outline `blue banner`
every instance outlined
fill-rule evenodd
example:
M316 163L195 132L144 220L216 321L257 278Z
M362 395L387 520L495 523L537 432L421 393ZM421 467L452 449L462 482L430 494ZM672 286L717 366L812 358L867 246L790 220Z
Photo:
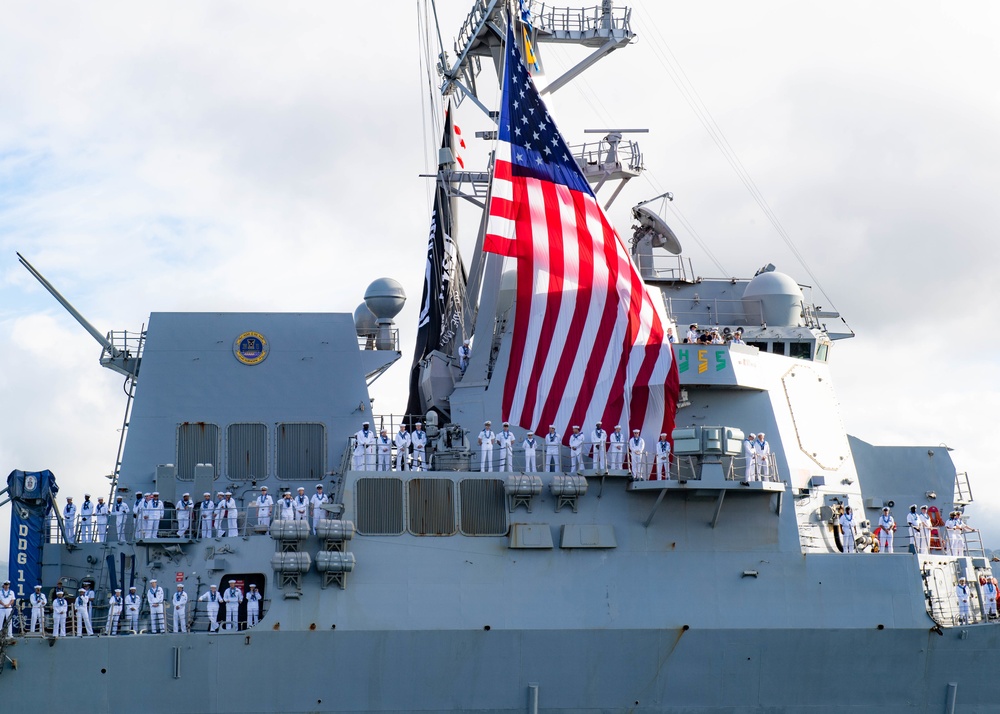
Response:
M47 470L39 472L26 472L15 470L7 478L8 494L11 498L12 508L9 561L9 579L18 598L26 598L33 590L34 584L41 584L42 537L46 515L52 506L52 498L58 490L53 474Z

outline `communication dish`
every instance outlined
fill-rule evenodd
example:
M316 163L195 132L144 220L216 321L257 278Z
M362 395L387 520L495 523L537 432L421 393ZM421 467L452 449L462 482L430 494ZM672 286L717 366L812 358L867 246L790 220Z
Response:
M633 227L634 232L633 236L636 241L649 237L653 247L660 247L675 255L679 255L682 251L681 244L672 230L663 219L650 209L644 206L633 207L633 217L639 224Z

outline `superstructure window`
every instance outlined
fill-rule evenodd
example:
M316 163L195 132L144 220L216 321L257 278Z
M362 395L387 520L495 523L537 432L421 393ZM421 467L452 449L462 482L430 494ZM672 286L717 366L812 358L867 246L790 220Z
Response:
M255 480L267 478L267 429L264 424L250 423L237 423L227 426L227 476L233 480Z
M219 429L218 425L202 422L185 422L177 425L177 479L188 481L194 481L194 469L197 464L212 464L214 468L214 478L218 478L219 470Z
M789 356L795 358L806 359L810 359L811 355L811 343L806 343L789 343L789 350L790 348Z
M326 471L325 426L318 423L279 423L276 428L277 478L285 480L314 481L322 479Z

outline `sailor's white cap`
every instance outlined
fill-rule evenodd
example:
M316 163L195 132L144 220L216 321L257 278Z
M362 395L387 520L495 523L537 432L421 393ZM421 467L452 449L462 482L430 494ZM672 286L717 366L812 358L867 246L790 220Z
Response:
M86 588L80 587L82 588L79 588L78 592L82 593L86 593ZM9 582L8 580L7 582ZM153 582L155 582L154 580Z
M928 507L927 505L922 505L921 508L921 510L925 510L929 508Z
M599 426L602 425L602 421L601 420L597 420L595 423L595 425Z
M229 584L235 584L236 582L236 580L234 579L230 579L229 582Z
M890 510L888 506L884 506L882 510L884 511L888 511Z
M530 436L534 435L534 432L529 430L527 433L528 436Z
M664 437L668 435L664 432L659 435L662 437Z
M291 496L291 492L289 491L285 491L283 495L289 497Z
M748 433L748 438L753 438L757 436L757 434L753 432L749 432L751 433Z
M422 426L422 422L418 421L419 422L415 422L415 426Z
M217 589L217 586L215 584L211 584L210 587L212 589Z
M256 585L252 583L248 585L250 586L248 587L252 588L256 588Z
M117 588L113 591L117 593L118 593L122 592L121 588ZM39 587L41 586L37 586L35 587Z
M635 433L640 433L640 429L637 428L632 430L634 434Z
M964 577L960 577L959 580L959 582L965 582L966 580L966 578Z
M322 485L321 483L316 485L316 489L323 489L323 483Z
M581 427L574 425L572 428L577 431L579 431Z
M37 584L33 587L36 589L41 589L42 586L39 584Z
M64 595L64 591L63 590L59 590L55 593L60 596ZM130 588L133 589L135 588Z
M505 421L504 421L502 425L505 427L509 426L509 422Z
M136 588L136 586L132 585L134 586L130 586L129 590L135 590ZM61 591L60 592L61 594Z
M84 494L85 498L89 498L91 495L90 493L86 493Z
M365 421L361 424L364 426L368 426L371 424L367 421Z
M556 428L555 425L551 425L550 424L549 429L554 430Z
M268 489L268 487L266 486L262 486L261 489L261 491L267 491Z
M68 501L72 501L73 499L73 497L72 496L68 496L66 500ZM140 493L139 495L141 495Z
M181 495L183 496L181 497L190 497L190 493L185 493Z
M156 496L160 495L160 492L156 491L154 491L153 490L152 495Z
M483 423L486 425L491 425L491 421L489 420L487 420Z
M157 579L154 578L150 580L151 583L155 583L158 582Z
M764 437L765 435L765 433L764 432L760 432L756 435L759 437Z
M305 490L304 487L298 487L297 491L303 491Z
M176 587L180 589L182 589L184 588L184 584L182 583L177 583Z
M204 492L202 496L211 497L211 493L209 492Z
M619 430L622 428L621 425L616 425L614 428L614 429Z

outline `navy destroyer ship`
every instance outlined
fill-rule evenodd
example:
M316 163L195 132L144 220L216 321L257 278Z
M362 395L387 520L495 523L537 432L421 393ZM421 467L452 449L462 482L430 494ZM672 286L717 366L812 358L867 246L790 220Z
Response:
M68 518L56 473L12 471L3 500L12 511L12 634L0 642L0 698L11 712L78 706L88 711L255 712L540 712L1000 712L991 682L999 636L990 604L991 566L964 513L973 500L969 481L940 445L878 446L845 433L830 366L838 342L853 335L838 314L820 309L797 281L768 264L747 279L697 277L669 226L644 201L621 236L605 229L596 191L607 206L643 167L639 146L614 130L592 145L566 145L528 77L545 42L583 43L593 54L569 75L632 41L630 11L607 3L588 11L478 0L458 34L454 53L439 56L442 95L451 105L474 104L497 122L491 166L478 173L460 165L455 127L444 120L423 303L407 415L373 414L371 384L402 356L395 319L406 296L396 281L376 279L354 313L154 313L140 332L99 332L26 259L20 261L101 344L100 363L126 380L126 409L108 504L127 503L127 514ZM458 201L484 210L468 274L449 231ZM95 635L76 637L74 604L69 603L67 637L55 637L51 605L60 587L69 601L83 589ZM546 242L545 290L524 263L540 260L518 247L525 219ZM178 627L173 608L150 608L155 580L169 604L181 584L189 597ZM487 107L476 89L489 75L494 66L504 88L500 109ZM142 603L134 623L114 609L114 593L135 587ZM927 506L929 526L910 542L909 505ZM892 549L880 547L879 519L888 508L897 525ZM34 632L30 599L37 583L49 602ZM622 311L594 297L596 283L628 298ZM569 225L583 235L598 249L564 251ZM614 426L643 444L616 455ZM212 593L240 592L233 605L213 606ZM655 459L659 434L668 434L670 458ZM516 439L499 441L506 420ZM557 204L531 199L549 190Z

